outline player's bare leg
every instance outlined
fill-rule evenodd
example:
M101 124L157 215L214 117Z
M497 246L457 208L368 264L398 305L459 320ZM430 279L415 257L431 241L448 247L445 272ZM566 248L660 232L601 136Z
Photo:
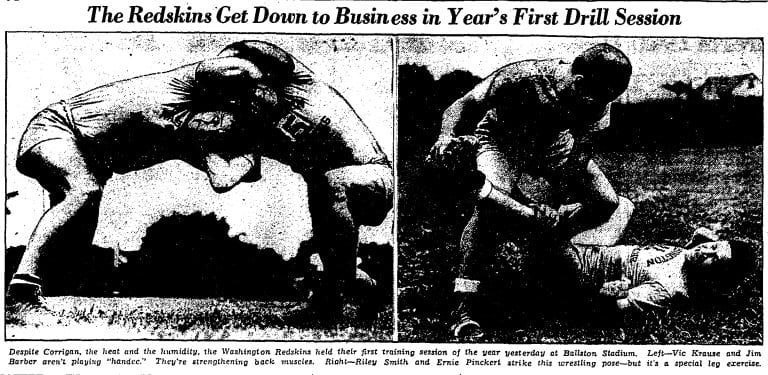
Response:
M391 207L392 188L391 169L383 165L362 165L345 167L329 171L319 178L308 179L309 203L313 224L313 234L323 265L326 280L316 293L316 308L335 315L341 312L343 294L348 292L357 275L357 253L360 225L377 225L381 223Z
M457 339L475 339L483 336L483 332L475 317L478 304L481 304L482 280L490 253L498 244L497 235L499 222L505 211L517 209L518 202L508 199L514 207L506 207L504 199L478 201L473 214L462 233L460 248L462 252L462 263L460 267L458 276L454 282L454 291L458 300L457 304L453 312L454 323L451 327L451 332ZM513 189L514 171L505 155L491 147L488 151L480 153L477 157L477 168L493 186L500 187L508 191Z
M51 194L52 207L45 212L33 231L17 271L9 285L9 302L38 302L41 294L42 281L39 276L41 263L49 251L61 250L57 243L62 236L63 232L78 231L78 233L67 233L67 237L75 238L85 246L91 243L97 225L98 209L102 193L102 185L90 171L77 147L71 142L59 140L51 140L40 144L19 158L18 166L23 173L38 180ZM74 246L67 243L68 248Z

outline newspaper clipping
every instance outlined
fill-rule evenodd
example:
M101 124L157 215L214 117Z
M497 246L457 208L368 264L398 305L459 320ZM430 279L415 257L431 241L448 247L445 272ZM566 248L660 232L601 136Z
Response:
M764 75L767 2L753 1L632 2L294 1L69 1L2 0L0 18L3 29L4 169L5 190L3 336L0 342L0 374L61 374L272 373L321 374L415 372L461 374L574 371L765 372L764 284Z

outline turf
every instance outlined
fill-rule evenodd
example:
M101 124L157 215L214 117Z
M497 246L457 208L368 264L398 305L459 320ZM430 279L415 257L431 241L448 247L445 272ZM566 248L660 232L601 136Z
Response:
M488 310L488 333L481 341L519 343L733 344L761 344L763 340L762 259L762 147L742 147L690 149L649 152L616 152L598 154L596 159L611 180L618 193L631 199L636 207L628 229L620 243L633 244L664 243L682 245L697 227L706 226L718 229L723 239L746 240L757 255L753 271L745 282L728 295L701 301L680 301L675 309L644 316L622 317L595 315L566 302L541 305L539 300L512 285L525 280L523 267L508 258L515 256L504 244L497 251L498 262L488 269L498 291ZM450 320L448 312L453 305L451 286L458 259L457 243L467 212L460 205L429 201L429 191L422 186L425 181L401 177L399 233L399 338L406 341L443 342L452 340L447 330Z
M351 320L338 323L323 323L305 318L305 304L292 301L281 302L229 299L221 299L110 297L68 297L48 297L45 302L51 313L43 315L35 312L31 319L24 318L29 314L6 315L6 338L11 340L24 339L89 339L107 340L113 339L230 340L306 340L329 341L337 340L370 341L390 340L392 336L392 311L380 314L374 321ZM353 318L356 311L349 305L344 317Z

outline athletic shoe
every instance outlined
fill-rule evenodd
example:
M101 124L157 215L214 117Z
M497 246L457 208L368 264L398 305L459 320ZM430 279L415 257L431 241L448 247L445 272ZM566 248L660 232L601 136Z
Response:
M28 291L35 286L27 284L12 284L6 297L6 323L27 326L53 326L65 324L65 319L61 315L47 307L44 300L39 291L39 287L32 292ZM27 289L23 291L20 290Z
M479 323L472 318L470 303L468 297L464 296L457 307L452 314L455 322L451 327L451 333L456 339L464 341L470 341L482 338L485 335Z
M685 248L690 249L700 244L708 242L714 242L719 240L719 236L714 231L704 227L700 227L695 230L690 240L686 243Z
M15 283L12 281L8 288L6 296L6 306L19 305L19 304L38 305L43 305L41 286L37 284L22 282Z

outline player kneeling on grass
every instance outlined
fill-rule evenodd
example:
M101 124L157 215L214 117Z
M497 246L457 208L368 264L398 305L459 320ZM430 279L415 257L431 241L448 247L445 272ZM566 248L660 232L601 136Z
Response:
M272 121L280 108L292 107L292 98L285 94L300 78L290 75L284 75L279 62L288 60L280 50L273 49L259 60L248 60L231 57L220 57L184 66L165 72L151 74L107 84L49 106L33 118L21 138L17 163L19 172L37 180L50 194L51 206L43 215L33 232L19 266L8 287L6 303L10 306L42 306L42 279L39 273L41 264L51 251L79 251L91 242L96 228L103 187L114 172L123 173L149 167L173 159L183 160L207 172L211 183L216 190L226 189L231 183L230 169L252 164L253 160L234 159L228 155L250 152L251 143L244 145L241 141L261 132L258 126ZM62 244L61 239L65 236L81 242ZM250 179L253 175L240 175L237 180Z

